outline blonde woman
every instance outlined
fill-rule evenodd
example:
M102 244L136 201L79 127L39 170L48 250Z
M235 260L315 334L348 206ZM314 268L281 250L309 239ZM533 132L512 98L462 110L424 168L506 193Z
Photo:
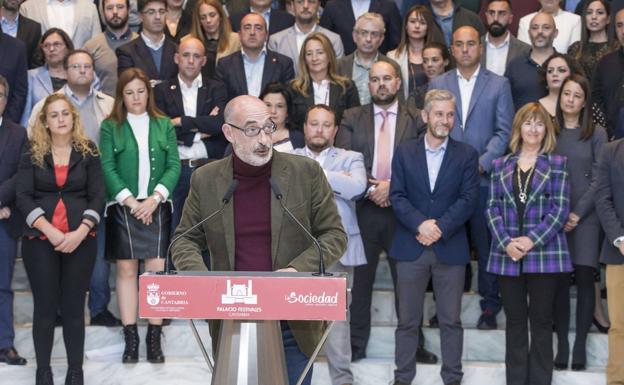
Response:
M77 112L65 95L56 93L47 97L34 125L29 149L22 157L17 177L17 206L26 219L22 250L22 255L34 298L33 335L37 364L36 385L53 384L50 359L54 338L54 324L59 306L62 314L63 333L68 363L66 383L83 385L83 374L82 370L85 332L84 320L85 295L88 288L97 250L95 229L104 206L105 193L99 156L96 145L86 137Z
M337 62L335 53L331 42L323 33L317 32L311 34L304 40L298 63L298 76L290 82L288 87L292 102L292 110L289 114L294 129L302 130L307 109L313 105L320 104L329 105L335 112L336 122L339 126L343 112L347 109L360 105L358 91L352 80L337 74Z
M238 33L233 32L228 18L219 0L198 0L194 7L192 15L192 21L190 35L200 39L204 44L209 59L202 71L203 76L213 77L216 64L220 58L227 56L241 49L241 46Z

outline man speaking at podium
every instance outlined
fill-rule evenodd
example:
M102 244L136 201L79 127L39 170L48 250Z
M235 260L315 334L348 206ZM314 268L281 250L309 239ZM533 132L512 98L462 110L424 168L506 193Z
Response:
M316 248L304 232L282 210L279 199L319 242L327 266L332 265L345 252L347 240L336 206L332 190L319 163L307 158L273 151L271 137L276 125L269 119L270 113L263 101L253 96L243 95L230 100L224 111L225 122L222 129L225 137L232 145L232 155L201 167L193 173L189 194L184 206L180 223L176 230L176 237L223 206L222 214L206 222L173 245L172 256L177 269L183 271L207 271L202 259L202 250L208 249L211 257L210 271L258 271L311 272L319 270L319 256ZM290 385L294 385L321 337L323 323L316 321L282 321L283 340ZM212 320L209 325L215 353L220 323ZM235 187L231 202L223 204L225 197ZM311 384L311 370L302 384Z

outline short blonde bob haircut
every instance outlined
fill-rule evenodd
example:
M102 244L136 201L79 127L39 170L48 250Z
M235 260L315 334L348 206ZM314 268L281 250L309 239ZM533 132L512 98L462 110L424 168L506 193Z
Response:
M524 123L531 120L534 120L543 122L545 127L545 133L541 144L540 153L550 153L556 148L556 128L549 114L541 104L537 102L531 102L533 103L528 103L518 110L514 118L512 125L509 147L512 153L518 152L521 150L523 143L521 132L521 128Z

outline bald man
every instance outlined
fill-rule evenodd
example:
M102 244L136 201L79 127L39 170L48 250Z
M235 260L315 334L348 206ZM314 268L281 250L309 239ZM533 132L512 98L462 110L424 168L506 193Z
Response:
M202 68L206 63L205 47L199 39L190 36L182 39L174 56L174 61L178 68L178 76L167 80L155 87L155 98L158 108L170 117L175 127L181 164L181 175L173 194L174 211L172 221L172 230L176 227L180 219L183 205L188 193L191 175L195 169L213 160L222 158L227 143L221 131L223 123L223 111L227 102L227 95L222 82L202 77Z
M202 251L208 249L211 256L210 271L269 271L312 272L318 270L319 256L312 242L282 211L279 203L271 189L270 179L275 183L284 195L282 201L318 240L323 250L326 266L334 264L345 252L347 239L337 210L333 192L319 163L304 157L273 151L271 137L276 125L270 120L270 113L264 102L255 97L245 95L234 98L225 108L222 130L225 137L232 145L233 153L221 160L210 163L196 171L191 180L190 191L175 235L179 235L220 207L222 198L234 180L239 181L231 202L225 207L220 218L210 221L175 244L172 251L173 260L179 271L207 271L202 259ZM291 385L295 384L321 336L323 323L311 321L281 322L289 381ZM216 351L219 323L211 321L211 334L213 338L213 351ZM310 384L311 370L303 383Z
M550 13L539 12L531 19L528 33L531 41L531 50L528 55L518 57L509 63L504 76L509 79L511 86L515 109L517 110L527 103L537 101L546 94L546 90L542 83L540 71L541 66L550 56L556 52L553 46L553 43L558 34L554 18Z
M495 74L480 65L483 46L477 29L465 25L454 32L451 50L458 67L431 80L429 89L445 89L453 93L457 101L455 109L456 115L450 136L455 140L467 143L476 149L479 154L479 172L481 176L480 183L478 207L469 222L470 239L478 257L479 266L478 273L479 292L482 298L481 303L482 313L477 322L478 329L497 329L496 315L502 307L495 276L486 271L490 245L490 237L486 221L485 210L488 197L489 174L493 160L503 155L507 149L514 112L514 108L509 81L505 78Z

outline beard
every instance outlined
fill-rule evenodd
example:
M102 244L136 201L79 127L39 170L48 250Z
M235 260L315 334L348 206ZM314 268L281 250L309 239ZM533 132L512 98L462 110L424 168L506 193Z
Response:
M112 18L114 19L109 20L105 20L105 24L112 30L118 30L125 26L127 24L129 16L127 14L125 18L117 17Z
M330 142L327 140L315 141L311 140L307 141L306 139L306 144L309 149L314 152L319 153L321 152L330 146Z
M245 163L256 167L265 165L271 160L272 156L272 144L266 146L262 144L255 145L253 152L249 152L239 143L232 143L232 147L237 157ZM262 156L256 154L256 150L268 150L268 155Z
M451 128L451 127L444 125L439 125L437 126L429 126L428 129L429 134L433 137L437 139L444 139L449 136Z
M508 27L507 25L503 25L500 23L496 21L492 22L488 27L488 32L494 37L499 37L503 35L507 32Z
M393 103L396 99L397 95L397 93L387 93L384 95L379 95L379 93L375 94L371 94L371 100L375 103L373 104L382 105L389 105ZM378 92L382 89L381 88L377 90Z

